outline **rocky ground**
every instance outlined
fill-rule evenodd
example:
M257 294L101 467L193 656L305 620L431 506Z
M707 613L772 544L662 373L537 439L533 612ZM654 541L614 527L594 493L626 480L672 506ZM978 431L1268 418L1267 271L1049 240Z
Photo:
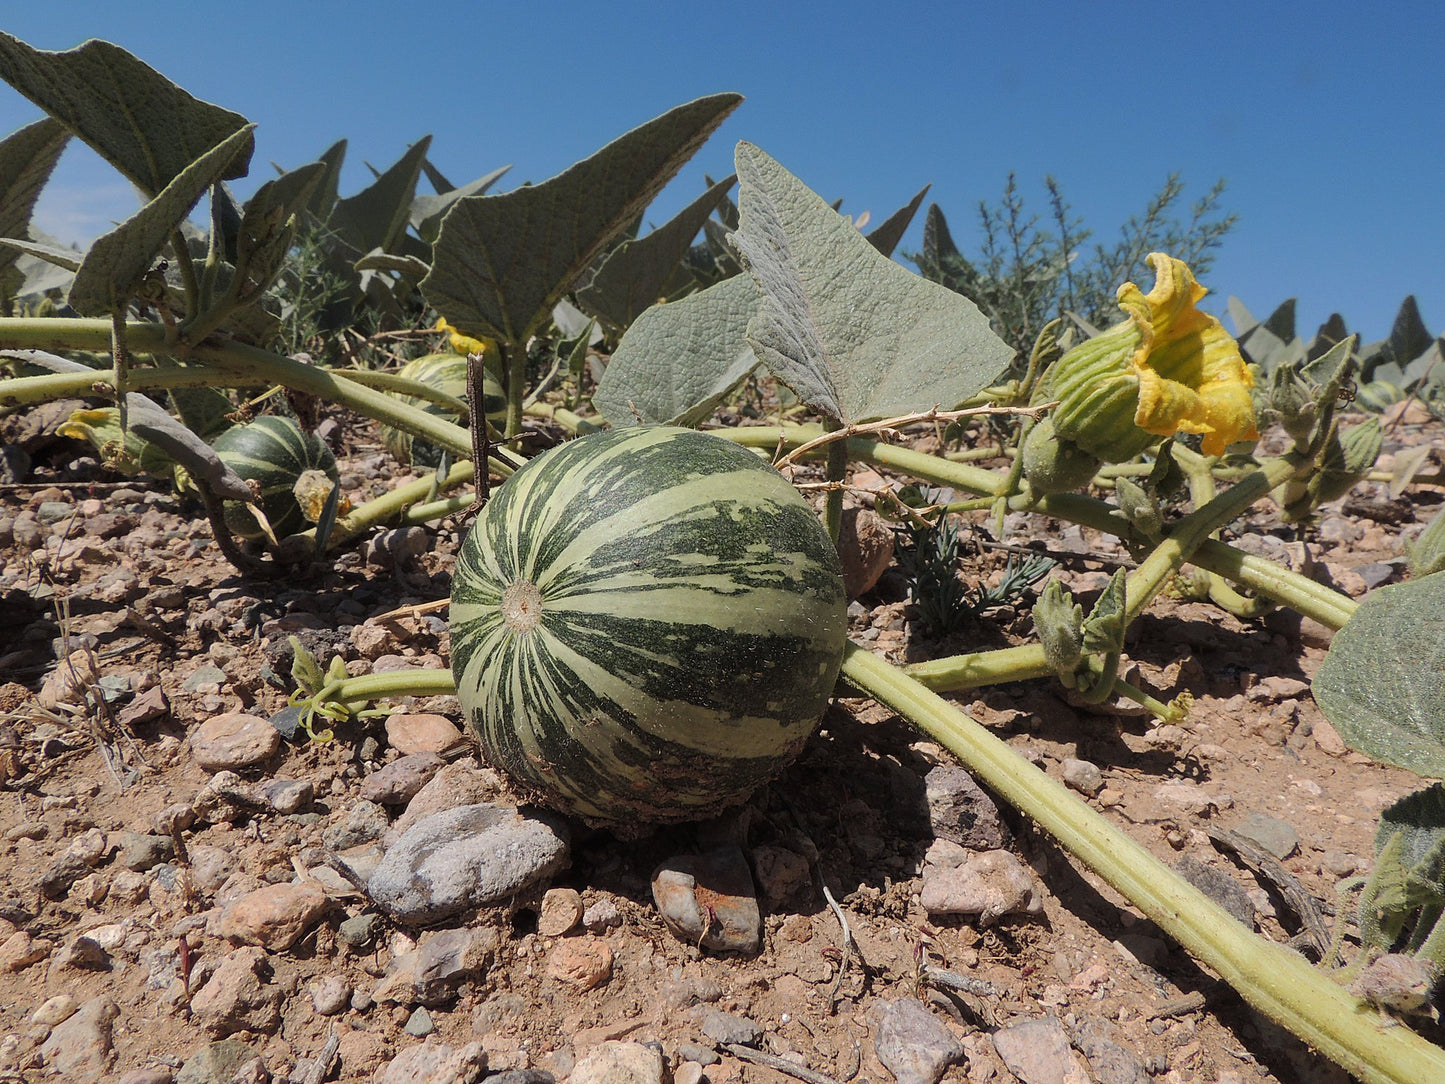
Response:
M271 725L290 691L291 635L325 661L339 654L351 674L447 665L445 611L412 608L447 596L456 531L411 528L360 542L308 577L245 580L223 561L197 508L161 484L106 475L74 443L47 444L40 412L6 422L8 483L0 487L0 950L0 1079L145 1082L318 1081L701 1084L987 1081L1205 1084L1344 1079L1265 1021L1038 831L983 793L938 747L869 701L839 701L799 760L778 783L726 818L625 840L509 803L504 782L474 755L453 697L408 698L395 714L338 725L329 743ZM1375 815L1419 781L1346 749L1309 696L1328 634L1283 613L1245 624L1206 604L1166 596L1131 631L1127 659L1135 680L1164 699L1193 694L1188 720L1164 727L1131 706L1079 707L1049 681L1021 683L961 696L964 708L1267 936L1314 953L1332 925L1336 883L1370 865ZM1445 490L1420 485L1398 500L1366 482L1304 532L1281 527L1265 505L1239 531L1239 544L1304 569L1354 595L1402 576L1402 542L1433 516ZM853 638L899 662L1023 640L1028 606L997 611L939 644L918 624L895 569L850 607ZM1107 538L1036 517L1016 517L1012 541L1036 541L1061 560L1063 578L1087 599L1128 556ZM353 500L387 489L400 476L369 434L332 431ZM1440 440L1439 429L1407 414L1386 448ZM998 578L1004 554L984 549L969 555L970 575Z

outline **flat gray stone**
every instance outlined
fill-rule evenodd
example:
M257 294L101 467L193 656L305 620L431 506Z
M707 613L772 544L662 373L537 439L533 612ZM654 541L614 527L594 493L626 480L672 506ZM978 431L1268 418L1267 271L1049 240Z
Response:
M985 926L1006 915L1019 914L1039 914L1043 909L1042 888L1033 872L1009 851L994 850L970 856L962 865L951 868L925 866L919 904L931 914L977 916Z
M756 1022L746 1017L711 1007L701 1009L700 1029L705 1036L715 1042L755 1046L762 1037L763 1030Z
M569 837L564 821L553 815L539 812L524 815L512 808L483 803L461 806L423 818L411 826L384 855L367 881L367 891L375 904L399 922L427 924L503 899L563 869L569 860Z
M988 850L1006 846L1008 834L1000 819L997 805L966 770L955 765L943 764L930 769L924 779L929 817L935 837L950 840L972 850Z
M1221 906L1247 928L1253 930L1255 926L1255 908L1247 890L1237 881L1226 873L1185 854L1175 864L1175 869L1191 884Z
M235 1039L225 1039L207 1044L187 1059L176 1076L174 1084L229 1084L238 1068L257 1056L258 1051L245 1042Z
M1150 1077L1141 1060L1124 1045L1127 1040L1113 1025L1099 1018L1088 1018L1075 1028L1072 1036L1074 1045L1085 1057L1091 1070L1100 1084L1150 1084Z
M879 1060L900 1084L936 1084L946 1070L964 1056L964 1047L942 1021L916 998L877 1001L868 1013L874 1028L874 1046Z
M1056 1017L1048 1016L1018 1022L999 1029L992 1036L995 1048L1009 1070L1024 1084L1092 1084L1088 1073L1071 1047L1062 1023Z
M74 1014L56 1026L40 1048L48 1066L69 1082L101 1081L114 1060L113 1041L113 1025L121 1010L110 997L102 995L85 1002Z
M1234 831L1262 847L1275 858L1283 860L1295 851L1299 844L1298 833L1288 824L1264 813L1250 812L1243 822L1235 827Z

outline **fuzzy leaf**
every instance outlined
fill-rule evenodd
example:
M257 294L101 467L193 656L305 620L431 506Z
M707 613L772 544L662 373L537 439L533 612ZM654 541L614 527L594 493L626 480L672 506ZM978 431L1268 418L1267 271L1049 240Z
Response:
M85 254L73 249L55 244L33 241L12 237L0 237L0 245L17 250L70 272L78 271Z
M27 236L34 203L71 136L58 121L44 119L21 128L0 142L0 236L23 238ZM12 249L0 248L0 273L12 266L20 254Z
M668 280L690 248L692 241L736 178L731 176L715 184L673 218L644 237L621 244L609 254L590 284L578 292L577 301L617 328L628 328L641 313L664 295Z
M1438 863L1441 843L1445 840L1445 784L1437 783L1406 795L1382 812L1375 836L1375 850L1379 855L1397 831L1403 834L1400 857L1402 866L1427 879L1436 879L1439 875Z
M718 94L682 105L623 135L593 155L547 181L499 195L470 196L457 201L445 217L435 246L432 271L421 285L424 297L448 322L467 333L521 344L548 318L555 303L616 236L638 217L654 196L743 99L737 94Z
M1336 635L1313 683L1315 698L1326 716L1349 745L1375 758L1408 769L1426 777L1445 777L1445 573L1437 573L1402 584L1382 587L1367 595L1356 612Z
M178 227L202 195L214 183L220 179L242 145L251 142L253 126L248 125L202 155L170 183L162 192L116 229L96 240L83 259L69 293L69 302L81 315L105 316L127 304L139 279L149 270Z
M195 98L125 50L107 41L91 40L65 52L38 50L11 35L0 31L0 77L89 145L152 200L202 156L224 142L232 147L230 159L220 165L217 180L245 176L254 146L246 117ZM233 144L228 141L243 131L248 134Z
M931 185L925 185L913 199L866 235L868 241L883 255L891 257L897 245L906 232Z
M422 239L433 244L439 232L441 219L455 202L464 197L483 194L511 169L511 165L505 165L465 185L440 192L435 195L422 194L414 196L410 211L410 224ZM432 176L435 171L428 161L422 164L434 184L439 179L445 181L439 174Z
M740 181L741 227L732 237L761 293L758 310L749 326L748 339L760 360L808 406L848 424L942 406L951 407L987 386L1003 369L1014 353L991 331L988 321L969 299L909 272L877 251L857 230L793 175L757 147L740 142L735 159Z
M757 361L747 341L747 326L756 309L757 291L749 276L737 276L679 300L647 309L633 323L616 349L593 396L593 404L615 427L642 422L696 426L756 367Z
M295 219L325 176L327 165L319 161L299 167L263 184L243 206L237 232L237 261L243 263L254 292L265 291L278 274L295 237L296 228Z
M306 209L318 222L327 222L338 200L339 179L348 143L344 138L335 142L317 158L324 166L323 176L309 198Z
M369 186L356 195L337 201L327 222L340 239L360 253L367 253L375 249L391 251L407 227L417 182L432 138L428 135L421 138Z

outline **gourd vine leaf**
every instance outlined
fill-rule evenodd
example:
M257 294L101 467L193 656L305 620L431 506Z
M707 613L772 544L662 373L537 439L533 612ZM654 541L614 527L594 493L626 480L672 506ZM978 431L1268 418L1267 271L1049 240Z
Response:
M409 221L417 183L432 138L428 134L420 139L370 185L356 194L336 202L327 221L327 226L359 255L375 250L392 251L404 233Z
M295 237L297 216L323 179L327 166L318 161L291 170L261 185L243 206L237 240L237 260L258 293L268 287L280 271Z
M1402 834L1400 858L1403 866L1414 880L1433 886L1438 893L1445 889L1442 882L1445 841L1445 784L1437 783L1404 796L1383 812L1375 836L1375 851L1380 854L1396 833Z
M1404 583L1380 588L1367 595L1353 616L1336 635L1313 683L1314 695L1326 717L1349 745L1379 760L1434 778L1445 777L1445 573L1437 573Z
M217 180L245 176L255 144L246 117L195 98L125 50L107 41L91 40L63 53L36 49L8 33L0 32L0 77L78 137L138 187L147 198L152 200L202 156L244 130L246 137L232 144L232 157L221 166Z
M577 292L578 303L615 327L626 329L645 310L667 294L669 282L702 226L735 181L731 176L715 184L670 220L643 237L622 243L608 255L589 284Z
M906 232L931 185L925 185L910 202L872 230L866 235L867 241L884 256L891 257L896 247Z
M154 198L120 226L96 240L83 258L69 292L69 304L82 315L105 316L127 305L140 279L149 269L204 192L223 176L241 147L252 142L254 125L248 124L200 156L178 175Z
M757 291L749 276L735 276L679 300L647 309L635 320L618 345L593 395L593 405L615 427L639 422L690 426L698 424L755 369L757 360L747 341L747 328L757 306Z
M456 201L467 196L483 194L513 167L509 164L500 167L465 185L443 191L438 194L419 194L413 197L410 213L410 224L420 237L428 243L434 243L438 235L441 221L445 214ZM435 184L441 174L433 175L434 169L429 162L423 162L423 168Z
M306 206L306 210L317 222L327 222L338 200L339 180L348 144L347 139L340 139L329 147L318 158L325 168L323 176L311 195Z
M448 322L465 333L521 345L549 317L554 304L617 235L639 216L656 194L743 99L729 92L683 104L631 131L549 180L498 195L468 196L457 201L445 215L434 249L432 271L420 285L424 297Z
M957 404L987 386L1001 373L1013 354L970 300L912 273L881 254L851 224L777 162L755 146L742 141L734 158L740 181L740 228L731 236L761 294L757 312L749 324L748 339L759 359L809 407L848 424Z
M25 126L0 141L0 237L27 238L34 203L71 136L59 122L47 118ZM14 265L20 254L17 250L0 246L0 275Z
M53 243L9 237L2 237L0 241L0 246L16 250L71 272L78 271L84 256L82 252Z

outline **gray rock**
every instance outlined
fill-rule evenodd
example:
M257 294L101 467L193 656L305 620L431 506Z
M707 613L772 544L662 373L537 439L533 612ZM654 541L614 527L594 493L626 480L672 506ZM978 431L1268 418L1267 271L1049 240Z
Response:
M111 968L111 958L105 947L90 937L81 935L76 937L65 945L56 955L52 967L57 968L71 968L79 970L105 971Z
M569 834L562 819L547 813L522 814L514 809L488 804L472 804L435 814L416 822L385 854L366 884L373 902L398 921L426 924L507 897L565 867L569 857Z
M874 1046L879 1060L900 1084L936 1084L948 1067L958 1062L965 1055L964 1047L942 1021L916 998L877 1001L869 1012L874 1031Z
M431 1015L425 1007L418 1007L412 1013L405 1024L404 1031L416 1037L423 1038L433 1032L435 1028Z
M489 804L498 802L505 791L505 785L497 771L487 768L479 768L473 760L466 760L447 764L413 797L381 842L388 849L417 822L433 814L473 804Z
M1174 868L1191 884L1220 905L1247 928L1255 929L1255 907L1247 891L1240 883L1226 873L1185 854L1176 862Z
M114 1059L112 1028L120 1013L119 1007L110 997L102 995L85 1002L72 1016L55 1026L40 1049L48 1067L68 1081L80 1082L101 1081Z
M390 821L384 808L374 802L362 800L356 803L341 822L330 826L323 833L323 842L332 850L343 851L382 839L390 826Z
M436 1006L452 1000L462 982L483 976L498 946L498 934L492 926L443 930L430 935L417 949L413 973L413 983L417 1000L424 1005Z
M986 850L1004 847L1008 841L1008 834L1000 819L997 805L989 795L982 790L967 771L955 765L944 764L933 767L925 777L926 798L931 826L936 837L950 840L973 850Z
M999 1029L992 1036L995 1049L1009 1070L1024 1084L1090 1084L1088 1073L1072 1049L1062 1024L1056 1017L1048 1016L1018 1022Z
M257 1057L258 1052L245 1042L235 1039L225 1039L207 1044L187 1059L176 1076L174 1084L230 1084L239 1068Z
M362 799L384 805L405 805L446 765L446 761L437 753L423 752L402 757L369 775L362 781L360 795Z
M1099 1018L1089 1018L1074 1029L1072 1037L1074 1046L1083 1054L1099 1084L1149 1084L1150 1079L1143 1062L1124 1045L1127 1041L1113 1025Z
M310 780L274 779L261 784L261 793L268 805L277 812L283 814L294 814L310 809L314 801L314 787Z
M716 1051L709 1047L699 1044L685 1041L677 1043L674 1049L676 1060L681 1061L690 1061L705 1066L716 1064L721 1060Z
M569 1084L663 1084L663 1064L661 1050L656 1045L631 1042L606 1041L594 1048L577 1062L569 1079Z
M182 682L182 690L188 692L195 692L200 686L208 684L224 684L228 679L224 671L215 666L207 664L199 667Z
M762 1036L762 1028L754 1021L746 1017L711 1007L700 1009L700 1029L705 1036L718 1043L729 1043L751 1046L757 1045Z
M1091 797L1097 795L1103 786L1103 776L1098 766L1088 761L1072 758L1065 758L1061 765L1063 782L1068 786Z
M1260 812L1251 812L1245 818L1243 822L1235 827L1234 831L1262 847L1276 858L1282 860L1294 852L1299 844L1298 834L1289 824Z
M443 1043L427 1042L406 1050L395 1057L375 1078L375 1084L474 1084L482 1079L487 1063L486 1055L480 1042L472 1042L457 1050Z
M972 856L960 866L951 868L925 867L919 903L931 914L978 916L985 925L1005 915L1018 914L1039 914L1042 910L1042 889L1033 873L1009 851L997 850Z
M170 837L166 836L132 832L124 832L121 837L120 846L116 857L119 864L128 869L138 872L143 872L174 858L174 842Z
M58 501L42 501L35 509L36 518L43 524L52 525L68 519L78 511L75 505L68 502Z
M325 1016L337 1015L348 1008L352 993L351 986L338 974L325 974L312 983L309 990L314 1010L320 1015Z
M382 917L374 913L369 913L346 919L340 923L337 932L338 940L355 949L366 949L373 944L381 928Z

